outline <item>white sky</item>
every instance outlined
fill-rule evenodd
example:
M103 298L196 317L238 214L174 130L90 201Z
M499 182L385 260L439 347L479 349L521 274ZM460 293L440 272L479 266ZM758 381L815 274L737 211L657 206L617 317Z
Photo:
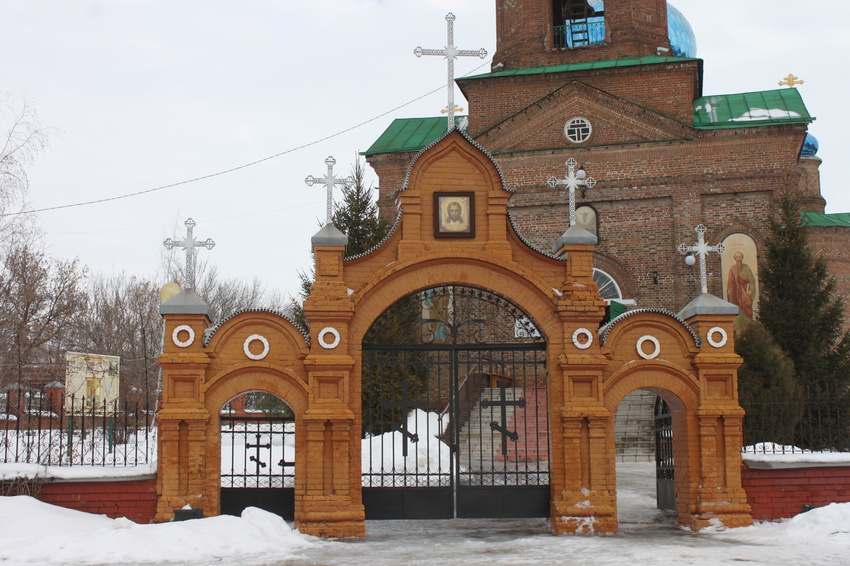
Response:
M456 13L455 37L458 48L495 50L495 0L243 0L239 2L154 0L7 0L0 2L0 52L6 54L0 72L0 89L35 107L43 125L61 130L30 172L33 206L42 208L118 196L209 175L288 151L285 155L228 174L132 198L39 213L53 255L78 258L95 271L153 275L159 266L163 241L191 215L198 239L212 238L218 245L210 252L202 250L226 277L260 278L273 289L295 294L298 270L309 268L310 239L325 216L325 189L305 186L305 176L324 174L327 155L337 158L337 172L347 175L356 151L366 150L394 118L439 115L447 100L443 90L397 110L392 110L445 84L445 62L439 57L414 57L414 47L439 48L445 46L445 13ZM850 51L850 1L830 0L802 5L796 0L673 0L695 29L699 57L705 59L704 95L770 90L790 72L807 81L800 88L809 111L819 119L809 129L820 141L822 185L828 212L850 212L850 195L844 188L847 78L844 54ZM457 75L488 72L480 59L460 58L456 64ZM388 112L386 116L330 139L296 150ZM458 89L455 101L466 107Z

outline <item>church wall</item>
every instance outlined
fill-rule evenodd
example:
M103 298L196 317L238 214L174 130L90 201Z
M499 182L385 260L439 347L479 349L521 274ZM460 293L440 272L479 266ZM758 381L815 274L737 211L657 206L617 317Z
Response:
M474 138L536 102L573 81L578 81L649 108L687 124L693 123L693 100L699 96L696 77L699 65L698 61L686 61L666 64L612 68L592 71L499 77L487 79L461 79L457 81L467 98L469 106L469 132Z
M823 257L828 263L830 275L835 279L835 290L834 297L843 299L845 303L845 310L844 331L850 330L850 303L847 299L850 295L850 248L848 244L850 240L850 229L843 227L810 227L808 240L810 247L815 254Z

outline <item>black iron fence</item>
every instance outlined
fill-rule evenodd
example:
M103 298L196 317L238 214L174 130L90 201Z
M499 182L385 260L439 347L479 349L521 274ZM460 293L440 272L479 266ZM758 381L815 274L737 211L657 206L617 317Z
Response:
M95 402L84 397L54 398L29 393L17 395L7 393L0 396L0 463L16 463L58 466L90 465L95 466L131 466L147 464L153 461L156 439L152 408L145 408L129 401Z
M746 451L760 453L796 453L812 451L841 452L850 452L850 392L844 391L836 392L824 391L818 392L809 390L798 394L761 393L740 398L740 403L746 412L744 423L744 445Z

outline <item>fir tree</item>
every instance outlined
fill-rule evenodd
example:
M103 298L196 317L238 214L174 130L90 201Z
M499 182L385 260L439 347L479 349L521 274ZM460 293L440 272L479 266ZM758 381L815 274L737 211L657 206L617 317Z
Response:
M787 191L780 195L778 202L778 215L770 220L770 234L766 244L765 260L762 269L759 320L793 362L798 385L818 391L839 391L844 389L850 379L850 335L842 330L844 314L843 301L834 294L835 282L829 275L826 262L812 253L807 242L807 227L801 214L797 199Z
M342 202L336 206L332 220L335 226L349 237L346 249L346 257L352 257L369 251L382 242L389 232L390 226L387 220L379 214L378 207L372 199L373 189L366 186L364 164L358 157L352 168L353 185L342 189Z

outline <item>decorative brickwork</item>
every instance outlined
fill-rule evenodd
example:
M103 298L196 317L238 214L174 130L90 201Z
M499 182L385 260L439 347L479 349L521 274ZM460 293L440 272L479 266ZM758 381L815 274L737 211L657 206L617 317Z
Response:
M361 344L372 323L395 302L417 291L445 285L460 285L488 290L521 307L547 341L547 393L538 397L548 404L550 446L546 453L525 454L530 458L549 457L552 526L557 533L615 533L617 529L615 472L614 415L618 402L633 389L649 388L665 397L674 409L680 523L699 529L715 518L732 527L750 523L745 495L740 486L741 410L737 403L736 369L740 362L730 340L722 347L704 346L708 331L732 333L733 314L696 314L686 321L658 312L631 315L611 326L603 337L597 334L605 309L593 279L593 244L573 244L567 234L556 253L543 254L528 247L513 229L507 206L510 195L492 158L455 130L417 157L397 198L402 213L391 237L376 250L343 262L345 237L328 224L313 240L317 276L303 310L310 322L309 343L284 317L263 312L244 312L217 326L207 342L201 339L210 322L204 315L181 313L163 303L168 340L160 361L164 371L160 432L157 521L169 520L175 509L187 504L217 513L220 509L219 486L220 452L218 414L227 401L248 390L268 391L286 400L295 412L295 522L302 532L335 538L365 535L361 485ZM463 194L469 199L474 237L449 238L435 219L435 193ZM263 356L246 350L246 340L259 347L263 335Z

